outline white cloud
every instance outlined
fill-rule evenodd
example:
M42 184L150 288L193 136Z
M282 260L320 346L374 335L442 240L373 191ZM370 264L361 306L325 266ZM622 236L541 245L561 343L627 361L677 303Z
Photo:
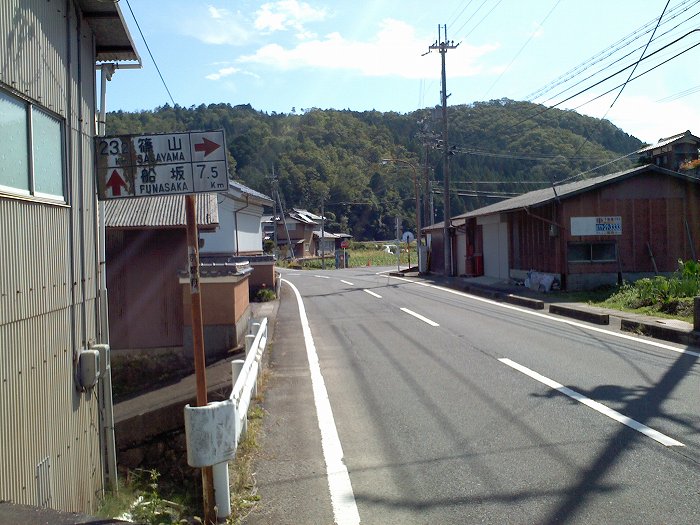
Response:
M249 29L251 22L242 12L233 12L227 9L221 9L210 5L206 10L194 10L185 18L180 21L183 33L206 44L215 45L230 45L239 46L248 44L254 35Z
M247 71L231 66L219 69L217 72L204 76L207 80L217 81L229 76L236 75L243 75L252 77L257 79L261 78L257 74Z
M439 51L433 51L429 57L422 56L428 49L430 39L416 36L414 28L406 23L398 20L386 19L381 24L380 29L374 38L367 42L347 40L338 32L331 33L320 39L303 41L293 48L285 48L278 44L269 44L262 47L253 54L240 57L238 62L260 64L283 70L291 70L303 68L317 68L355 71L365 76L380 77L397 76L407 78L436 78L440 76ZM463 43L457 48L448 52L449 72L451 78L471 76L484 72L485 67L477 61L497 48L497 45L470 46Z
M207 79L216 81L221 79L232 75L240 71L238 68L232 67L226 67L219 70L215 73L210 74L205 77Z
M326 17L327 13L325 9L316 9L307 3L296 0L281 0L276 2L271 2L263 4L257 12L254 27L259 30L268 33L272 33L278 31L284 31L293 30L300 34L305 35L307 31L304 26L306 23L323 21Z
M694 124L700 121L700 108L688 100L680 100L664 103L656 102L657 96L643 96L639 95L631 96L623 94L617 101L610 112L608 109L616 92L606 97L599 99L578 109L577 111L600 119L608 112L605 118L621 129L645 142L652 144L657 142L661 137L668 137L689 130L693 131Z
M221 19L227 16L228 16L228 10L224 9L219 9L215 7L210 5L209 7L208 5L208 10L211 17L211 18L216 19Z

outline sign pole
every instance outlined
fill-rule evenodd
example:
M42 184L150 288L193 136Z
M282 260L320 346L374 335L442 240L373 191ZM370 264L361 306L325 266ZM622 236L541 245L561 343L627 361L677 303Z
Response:
M196 406L201 407L207 406L206 364L204 351L203 334L202 308L200 288L199 249L196 213L196 195L186 195L185 199L187 230L188 260L191 300L193 346L194 354L194 363L196 383ZM213 477L212 466L202 467L203 503L205 524L216 523Z

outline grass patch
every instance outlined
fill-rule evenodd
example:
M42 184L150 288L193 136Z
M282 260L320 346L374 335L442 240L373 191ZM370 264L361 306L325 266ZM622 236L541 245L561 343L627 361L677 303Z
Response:
M183 447L178 452L168 451L163 457L164 462L158 468L134 469L119 478L120 484L119 491L106 494L100 505L98 516L105 518L121 517L137 523L150 525L161 524L201 524L202 508L202 490L199 470L186 466L177 467L186 453ZM269 373L264 367L258 383L257 396L252 399L248 413L247 430L241 438L234 461L229 462L229 477L232 514L225 522L229 525L239 525L261 499L256 487L253 463L260 450L260 440L265 412L262 406ZM170 464L176 470L187 470L179 475L168 470L165 464ZM271 345L265 351L271 351ZM171 458L171 453L177 454Z
M626 283L612 290L608 296L588 299L591 304L627 312L681 320L686 322L693 323L694 311L694 298L700 294L700 261L685 261L678 260L678 270L671 276L658 276L641 279L633 283Z
M197 521L187 505L167 500L162 497L163 486L159 483L160 473L156 470L137 469L130 472L130 476L125 483L120 483L120 488L118 492L111 492L106 495L97 513L99 517L119 519L145 525L186 524Z
M252 401L248 413L247 431L239 444L235 461L229 464L232 515L226 522L231 525L239 525L242 521L255 507L262 497L258 494L254 474L254 462L260 450L260 440L265 412L262 406L265 390L269 377L268 369L264 369L258 384L258 394ZM266 352L270 351L269 347Z

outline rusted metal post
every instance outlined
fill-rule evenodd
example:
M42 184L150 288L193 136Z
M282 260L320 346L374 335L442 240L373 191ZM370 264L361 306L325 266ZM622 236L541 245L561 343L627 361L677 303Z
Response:
M187 228L188 261L191 301L193 346L196 387L196 398L197 406L202 407L207 406L206 364L205 360L202 313L199 262L199 253L198 230L196 216L196 195L185 195L185 201ZM202 468L203 501L204 521L207 525L216 523L215 503L212 466Z

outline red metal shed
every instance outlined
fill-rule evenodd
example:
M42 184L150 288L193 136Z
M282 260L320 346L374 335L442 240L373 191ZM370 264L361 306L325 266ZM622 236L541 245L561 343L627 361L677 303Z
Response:
M464 254L465 261L454 261L459 273L475 275L474 258L483 255L483 271L485 275L505 279L511 278L524 279L528 272L535 271L555 275L565 290L586 289L661 273L668 274L678 269L678 260L696 259L700 249L700 178L650 165L531 192L452 218L456 234L451 238L456 248L463 242L465 248L452 250L454 254Z

